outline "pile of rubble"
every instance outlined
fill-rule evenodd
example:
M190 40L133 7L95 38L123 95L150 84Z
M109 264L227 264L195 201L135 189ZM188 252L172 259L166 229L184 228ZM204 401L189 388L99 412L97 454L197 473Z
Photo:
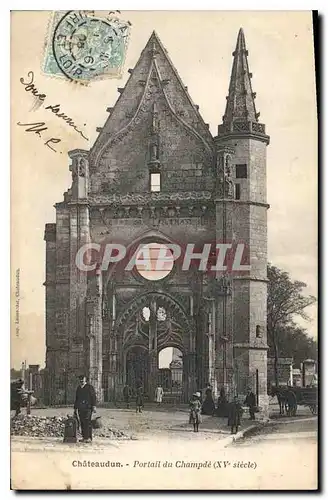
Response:
M11 421L11 435L27 436L34 437L60 437L64 435L65 417L52 417L28 415L19 415L12 418Z
M96 437L106 438L113 439L131 439L131 436L126 435L123 431L117 430L104 426L103 428L94 430L93 433Z
M56 416L52 417L29 415L20 415L11 418L11 435L16 436L43 437L57 437L59 438L64 436L64 430L66 417L58 417ZM105 425L99 429L95 429L93 432L95 437L107 438L110 439L130 439L132 438L121 431L113 429Z

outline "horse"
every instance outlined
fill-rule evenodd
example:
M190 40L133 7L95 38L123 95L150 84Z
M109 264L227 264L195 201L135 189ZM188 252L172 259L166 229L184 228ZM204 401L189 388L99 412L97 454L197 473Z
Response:
M283 415L288 413L288 401L286 395L286 391L283 389L279 387L272 387L271 392L271 396L276 396L278 401L279 407L279 411L280 415Z

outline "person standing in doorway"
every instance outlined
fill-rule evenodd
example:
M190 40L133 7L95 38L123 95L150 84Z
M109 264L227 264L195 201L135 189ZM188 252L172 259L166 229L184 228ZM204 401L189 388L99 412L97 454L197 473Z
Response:
M138 412L140 413L142 412L143 404L143 388L141 384L139 385L138 386L136 392L136 410L137 414Z
M160 406L163 400L164 391L161 385L158 385L158 386L155 391L155 401L157 402L158 406Z
M87 377L83 375L79 377L79 384L76 391L76 395L74 407L74 415L78 415L80 423L82 436L81 442L92 442L92 425L91 423L92 413L96 412L96 396L95 391L92 385L87 382Z
M126 382L126 384L123 389L123 394L124 400L126 404L127 409L129 409L130 405L131 392L132 392L130 387Z
M249 407L249 410L250 420L255 420L256 399L256 397L251 388L248 388L248 390L244 404Z

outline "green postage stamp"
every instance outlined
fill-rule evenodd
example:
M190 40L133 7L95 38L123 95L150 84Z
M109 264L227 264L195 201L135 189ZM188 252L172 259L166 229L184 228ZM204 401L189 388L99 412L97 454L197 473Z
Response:
M129 39L131 23L120 18L120 11L111 11L105 16L95 16L94 11L56 11L52 15L49 25L46 41L43 65L43 72L48 75L86 83L107 78L121 78Z

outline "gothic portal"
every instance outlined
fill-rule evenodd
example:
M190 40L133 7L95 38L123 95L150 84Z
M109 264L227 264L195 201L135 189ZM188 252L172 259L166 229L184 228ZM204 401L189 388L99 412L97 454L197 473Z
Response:
M266 151L269 139L256 111L243 29L238 34L225 112L216 137L212 136L156 33L152 34L124 88L118 88L120 95L114 107L107 109L109 116L90 151L76 150L70 152L72 184L56 207L56 224L46 224L46 369L50 403L72 402L77 376L86 371L101 401L121 400L123 385L142 383L147 397L152 401L159 374L158 358L162 348L171 347L181 354L181 397L186 402L192 393L211 384L216 394L222 386L230 394L244 395L249 385L257 393L260 406L266 404L267 343L266 338L267 248ZM85 272L76 265L76 255L84 244L92 243L103 249L107 243L119 243L129 251L137 246L146 245L152 255L173 243L202 245L208 242L232 242L243 241L248 248L250 271L242 275L207 274L194 267L183 271L180 261L168 261L166 267L154 274L141 265L128 270L118 261L104 270L98 263L92 272Z

